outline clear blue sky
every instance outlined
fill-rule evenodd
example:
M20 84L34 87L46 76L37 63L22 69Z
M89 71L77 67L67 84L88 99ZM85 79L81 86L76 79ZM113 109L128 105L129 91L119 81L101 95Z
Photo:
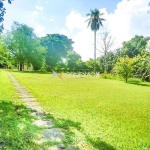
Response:
M142 35L146 36L150 35L150 29L149 31L150 26L149 15L146 11L150 11L150 6L148 6L149 0L14 0L11 5L5 2L6 12L4 19L4 26L6 30L9 30L14 20L20 23L26 24L34 29L37 36L43 36L47 34L51 34L55 33L64 34L71 38L75 41L74 50L81 55L84 60L86 60L93 57L93 33L87 27L85 20L87 19L86 14L90 13L90 9L98 9L105 14L104 17L106 20L104 24L104 27L110 30L112 35L116 38L116 42L119 46L123 41L130 39L136 35Z

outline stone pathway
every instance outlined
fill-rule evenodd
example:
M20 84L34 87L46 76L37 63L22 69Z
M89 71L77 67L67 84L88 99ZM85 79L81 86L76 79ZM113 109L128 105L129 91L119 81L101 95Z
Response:
M10 78L18 93L20 99L24 101L24 102L27 107L28 108L36 111L37 112L33 112L31 115L36 117L38 119L33 122L34 125L44 128L38 132L40 133L37 133L37 139L34 141L38 144L42 144L44 142L49 142L47 141L56 142L60 142L60 144L44 149L47 150L64 150L66 149L64 145L62 144L61 143L62 140L65 139L65 134L60 130L62 129L57 128L53 128L54 125L53 124L51 120L47 119L44 118L46 118L46 114L43 112L42 108L33 96L30 91L23 86L18 82L14 76L8 72L8 74ZM77 148L73 147L70 149L74 150Z

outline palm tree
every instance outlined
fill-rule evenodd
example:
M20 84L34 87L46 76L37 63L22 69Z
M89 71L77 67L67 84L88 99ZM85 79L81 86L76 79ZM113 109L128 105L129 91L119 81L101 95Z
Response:
M92 13L86 15L90 18L85 21L88 22L88 28L90 26L92 31L94 31L94 73L97 73L95 72L96 70L95 71L96 61L96 33L98 29L99 31L100 26L103 26L102 21L104 21L106 20L100 17L104 14L102 12L101 14L99 10L95 8L94 10L90 10L91 12Z

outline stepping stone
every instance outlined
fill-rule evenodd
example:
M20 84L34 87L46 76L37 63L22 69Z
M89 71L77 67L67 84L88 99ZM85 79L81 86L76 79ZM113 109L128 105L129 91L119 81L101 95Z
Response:
M52 127L53 125L53 124L50 120L44 119L40 119L35 121L34 120L33 124L40 127Z
M47 149L50 150L65 150L67 149L63 146L65 145L63 145L59 144L61 145L56 145L49 148Z
M22 99L22 100L30 102L28 101L32 102L30 101L35 101L37 99L33 97L26 97Z
M46 114L42 112L34 112L32 113L31 114L31 115L37 117L41 118L45 116L46 116Z
M40 106L27 106L27 108L41 112L42 112L42 107Z
M39 103L37 102L26 101L25 104L28 106L39 106Z
M23 98L21 99L26 98L33 98L33 96L31 95L20 95L19 98Z
M56 142L60 142L65 138L65 134L59 129L57 128L53 128L51 129L47 129L43 130L42 136L41 134L38 135L36 141L35 139L35 143L40 144L44 142L49 142L47 141Z
M22 94L31 94L31 92L25 91L17 91L17 93Z

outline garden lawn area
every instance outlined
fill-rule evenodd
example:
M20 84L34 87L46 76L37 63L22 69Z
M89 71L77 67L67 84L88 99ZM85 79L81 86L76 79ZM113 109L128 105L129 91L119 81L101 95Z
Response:
M7 72L1 69L0 70L0 100L11 101L11 100L16 98L17 97L14 86L12 84L7 74Z
M32 125L32 121L33 117L30 114L30 110L29 110L24 106L20 104L23 103L18 100L18 96L16 93L15 89L12 84L11 81L8 76L7 72L1 69L0 70L0 150L21 150L25 149L30 150L40 150L39 146L34 143L33 141L33 137L35 137L35 132L36 134L37 128L34 126L36 125Z
M150 149L150 139L149 141L150 133L150 84L146 83L137 85L135 84L128 84L123 81L112 80L108 79L96 78L89 77L79 78L66 78L64 75L62 80L57 77L53 78L51 74L47 74L26 72L11 72L20 82L20 83L28 88L37 99L37 100L45 110L51 114L56 118L62 118L67 119L71 121L80 123L82 129L80 132L85 136L88 144L86 149L89 147L93 149L115 149L138 150L146 150ZM81 138L81 139L76 139L76 142L83 145L82 141L82 136L80 137L80 133L76 132L78 138ZM12 87L6 90L13 91ZM6 75L2 75L7 79ZM8 98L12 96L10 95Z

